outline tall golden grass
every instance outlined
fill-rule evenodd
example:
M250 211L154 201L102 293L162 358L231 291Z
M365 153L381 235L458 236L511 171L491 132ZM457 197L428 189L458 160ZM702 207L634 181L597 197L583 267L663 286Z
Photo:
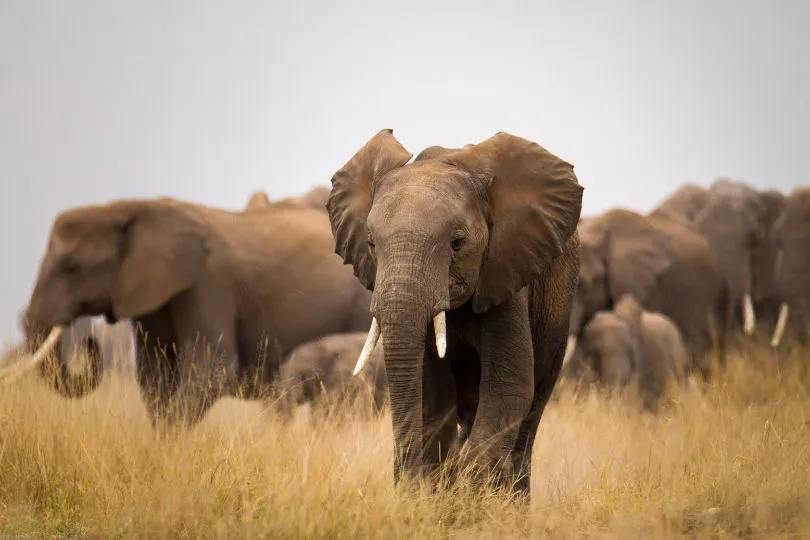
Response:
M126 538L546 538L810 538L810 371L805 353L777 361L764 351L752 349L733 358L726 373L698 392L673 392L671 404L655 416L643 413L623 400L596 395L578 396L561 383L542 420L534 453L532 502L528 512L497 493L475 495L463 485L442 493L406 492L393 487L390 417L340 415L301 417L286 425L258 403L222 400L198 427L184 436L159 437L150 427L132 376L109 374L99 390L83 400L66 400L52 393L34 375L0 391L0 535Z

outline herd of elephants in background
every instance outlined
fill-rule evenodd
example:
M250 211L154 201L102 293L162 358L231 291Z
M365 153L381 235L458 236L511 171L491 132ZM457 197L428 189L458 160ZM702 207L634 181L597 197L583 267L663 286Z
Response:
M34 367L59 394L75 398L91 393L110 369L124 369L136 378L146 410L156 429L195 425L220 396L264 400L282 413L329 396L366 400L371 413L390 407L394 440L394 478L430 476L443 464L492 473L514 492L528 494L532 447L541 416L557 381L564 377L594 387L634 390L641 407L655 414L670 385L693 386L724 367L728 350L747 341L764 341L777 352L807 340L810 290L810 188L758 190L742 182L720 178L707 187L683 184L648 214L617 207L595 216L580 216L584 191L571 164L534 142L503 132L464 148L428 147L414 157L387 128L376 133L334 175L329 186L319 186L300 196L275 200L262 191L254 192L240 211L216 208L171 198L123 200L68 209L56 216L29 303L21 317L26 339L9 357L0 378L9 380Z

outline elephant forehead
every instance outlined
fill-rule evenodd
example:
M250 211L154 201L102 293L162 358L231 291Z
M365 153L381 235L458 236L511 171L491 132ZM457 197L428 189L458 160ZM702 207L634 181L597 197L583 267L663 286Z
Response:
M394 170L383 176L375 187L375 195L404 189L423 188L435 189L441 195L459 194L465 190L465 180L470 179L470 174L455 167L439 161L430 160L426 161L415 162Z

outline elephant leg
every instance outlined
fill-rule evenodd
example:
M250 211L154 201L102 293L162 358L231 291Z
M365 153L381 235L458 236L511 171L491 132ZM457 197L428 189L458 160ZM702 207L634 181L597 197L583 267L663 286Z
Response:
M457 436L456 385L452 367L453 357L449 354L442 360L428 346L426 350L423 365L423 405L422 409L423 417L423 457L426 471L433 475L445 461L452 450Z
M233 325L233 318L229 316L229 310L225 309L218 311L215 306L198 305L194 303L186 309L178 310L173 318L178 338L176 343L178 347L178 387L169 404L170 424L191 427L200 421L218 398L227 395L237 395L239 387L238 358L234 332L229 330Z
M143 318L135 323L136 377L140 387L142 399L153 427L157 427L159 421L165 419L167 412L167 407L171 397L177 391L177 367L175 351L171 345L174 339L171 327L163 314L159 312Z
M529 412L534 395L534 354L530 330L527 291L525 290L487 312L483 319L480 345L481 369L478 405L470 435L461 451L461 465L465 468L470 467L472 473L496 473L496 482L501 482L519 434L521 423Z

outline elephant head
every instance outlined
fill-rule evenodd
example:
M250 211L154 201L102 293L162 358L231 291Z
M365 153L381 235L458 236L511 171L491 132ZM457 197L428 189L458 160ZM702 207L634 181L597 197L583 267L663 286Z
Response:
M98 386L98 378L89 373L82 376L90 384L81 384L67 372L65 359L58 349L51 361L42 362L48 355L49 350L59 343L63 329L82 316L104 315L108 322L139 317L157 310L175 296L190 288L207 255L204 239L194 220L185 218L180 203L125 201L106 205L86 206L63 212L53 222L45 255L40 265L36 282L24 318L24 330L30 350L38 349L30 365L41 363L41 372L47 376L56 390L69 397L80 397Z
M640 302L644 302L655 290L660 276L672 265L671 240L667 234L656 226L650 218L625 209L614 209L585 222L579 227L580 247L580 270L577 292L572 309L568 343L564 362L570 361L577 347L577 337L595 314L599 311L611 311L615 302L625 294L630 294Z
M443 358L447 343L445 311L465 306L478 315L501 303L539 277L575 232L579 216L583 190L573 172L573 166L534 143L503 131L482 142L459 150L436 151L408 164L412 156L395 138L391 129L384 129L371 138L332 178L332 189L327 205L337 252L354 270L356 277L372 292L372 326L357 368L361 366L382 334L398 470L419 473L422 438L422 365L426 350Z
M746 334L751 334L755 326L755 317L752 298L753 268L756 253L766 239L769 228L767 208L758 192L744 183L721 178L715 181L710 188L708 200L693 221L693 225L706 239L716 253L721 270L727 281L731 298L740 308L743 320L743 329Z
M773 237L776 253L774 272L776 287L782 300L777 323L771 342L772 347L778 347L789 322L801 344L808 341L808 330L810 323L810 274L807 270L810 266L810 187L797 187L786 197L783 210L773 227Z

